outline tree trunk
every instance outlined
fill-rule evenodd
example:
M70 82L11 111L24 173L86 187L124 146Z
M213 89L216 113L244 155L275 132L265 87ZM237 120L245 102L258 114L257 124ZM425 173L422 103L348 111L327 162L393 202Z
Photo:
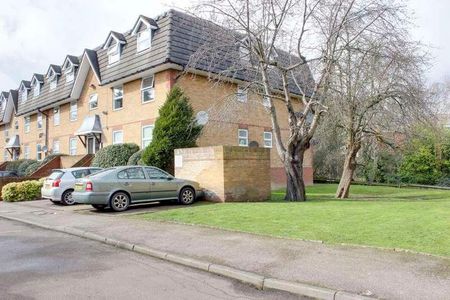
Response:
M336 194L336 198L342 198L340 199L348 198L350 190L351 182L357 165L356 162L356 156L360 148L360 145L351 145L348 149L346 155L342 174L338 188Z
M303 176L303 163L304 153L306 149L302 150L294 150L293 153L289 153L290 157L286 159L284 165L287 177L287 183L285 200L290 201L306 201L306 197L305 186ZM295 146L294 149L298 149Z

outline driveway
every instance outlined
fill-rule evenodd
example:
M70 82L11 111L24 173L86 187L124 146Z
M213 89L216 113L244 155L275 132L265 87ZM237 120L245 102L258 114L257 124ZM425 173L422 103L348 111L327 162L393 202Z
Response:
M0 256L0 299L7 299L138 299L299 299L286 293L261 291L240 283L207 273L183 267L109 246L68 235L40 229L10 221L0 220L0 248L3 252Z

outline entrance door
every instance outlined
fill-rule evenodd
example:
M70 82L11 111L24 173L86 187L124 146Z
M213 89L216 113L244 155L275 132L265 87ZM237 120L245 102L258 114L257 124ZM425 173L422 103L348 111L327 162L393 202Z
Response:
M91 137L87 137L87 153L90 154L94 154L99 150L99 146L100 146L96 138L92 136Z

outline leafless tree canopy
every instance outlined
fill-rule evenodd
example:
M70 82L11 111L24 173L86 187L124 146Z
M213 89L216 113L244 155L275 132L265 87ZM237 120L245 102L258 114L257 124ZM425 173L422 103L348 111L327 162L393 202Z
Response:
M390 30L396 29L402 19L403 7L395 0L204 0L191 12L202 18L207 19L200 34L203 41L191 58L190 67L205 71L212 80L221 81L232 79L246 81L247 88L253 92L263 95L268 103L277 151L284 165L288 179L287 186L287 200L304 200L305 196L302 172L304 152L308 149L321 118L335 99L337 86L336 75L345 71L342 62L346 60L349 53L363 53L374 47L378 38L382 38ZM288 120L279 121L276 111L280 106L275 102L280 102L288 114ZM280 122L287 123L289 127L289 139L281 139ZM366 63L364 55L360 54L362 68ZM384 78L388 78L393 71L389 69ZM364 87L360 86L357 93L363 93ZM383 85L381 80L374 84ZM368 76L366 73L354 76Z

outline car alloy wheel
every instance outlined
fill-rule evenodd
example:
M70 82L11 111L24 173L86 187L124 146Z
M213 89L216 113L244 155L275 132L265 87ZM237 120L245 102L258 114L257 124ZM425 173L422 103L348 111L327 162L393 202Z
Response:
M185 205L191 204L194 202L195 198L195 192L192 188L186 187L181 190L179 198L180 202Z
M64 205L73 205L75 202L72 196L72 190L68 190L63 193L61 200Z
M126 194L122 192L117 192L119 193L116 193L112 196L110 205L113 210L116 211L124 211L128 208L130 201L129 196Z

